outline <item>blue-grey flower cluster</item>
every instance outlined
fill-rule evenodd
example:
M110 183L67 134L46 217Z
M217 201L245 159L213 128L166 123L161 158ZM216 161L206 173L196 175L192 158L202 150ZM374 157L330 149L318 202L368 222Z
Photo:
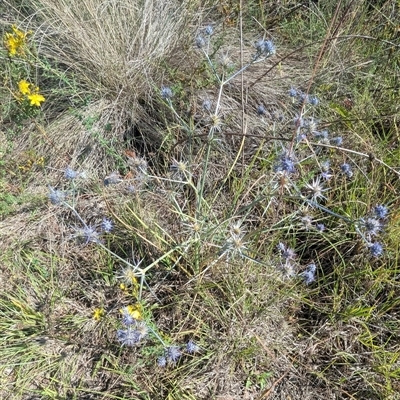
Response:
M186 350L186 353L192 355L199 352L200 348L193 340L189 340L183 350L180 346L168 346L164 348L164 354L157 358L157 365L162 368L166 367L168 364L174 366L179 360L182 356L184 351Z
M313 263L307 266L306 270L301 273L300 276L302 276L306 284L308 285L315 281L316 267L317 266Z
M260 39L262 40L258 40L255 44L255 47L257 51L256 58L263 56L268 57L275 54L276 50L275 46L271 40L266 40Z
M165 100L170 100L172 98L173 94L171 88L166 86L163 86L161 89L161 97Z
M126 327L126 329L117 329L117 339L121 344L122 346L126 346L131 347L137 345L147 336L148 332L148 327L144 321L140 321L134 318L130 314L130 317L128 316L129 312L127 309L126 312L123 312L123 317L122 321Z

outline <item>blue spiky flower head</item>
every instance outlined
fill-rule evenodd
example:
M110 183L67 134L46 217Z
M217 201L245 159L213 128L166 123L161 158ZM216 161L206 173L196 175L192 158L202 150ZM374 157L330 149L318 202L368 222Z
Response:
M198 352L200 349L198 345L194 342L191 340L189 340L186 345L186 350L189 354L193 354Z
M168 100L172 98L173 94L171 88L166 86L163 86L161 89L161 97L166 100Z
M375 206L373 211L375 215L378 219L383 219L387 216L388 212L388 208L385 206L381 204Z
M370 243L369 247L371 255L374 257L378 257L382 255L383 253L383 248L382 244L378 242L373 242L375 243Z

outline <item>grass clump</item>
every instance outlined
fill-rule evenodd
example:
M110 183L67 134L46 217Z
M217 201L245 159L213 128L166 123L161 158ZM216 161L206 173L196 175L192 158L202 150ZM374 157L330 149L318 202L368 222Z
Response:
M370 18L394 19L387 4L373 10L363 4L294 8L291 13L260 11L260 21L276 24L269 30L254 27L232 4L218 3L219 17L196 26L198 16L193 2L175 8L173 3L86 2L79 6L42 0L29 3L29 24L21 22L28 8L14 9L18 28L6 27L1 62L7 67L1 91L13 94L1 110L8 132L2 186L19 185L20 199L35 199L15 204L11 213L6 199L0 229L3 246L1 280L4 290L0 299L2 319L0 357L3 370L2 396L17 398L201 399L284 398L396 398L398 387L398 219L397 210L399 184L397 110L364 88L384 87L388 94L396 62L389 62L378 79L364 72L364 60L378 50L398 49L388 29L381 36L368 30ZM377 135L361 105L373 104L376 119L384 109L390 117L390 130ZM25 95L44 93L39 105L24 101L28 111L17 115L25 106L14 95L30 89ZM296 28L306 44L299 47L286 38ZM7 42L12 31L20 39L22 52ZM257 4L253 1L245 10L257 16ZM367 68L380 68L376 59ZM77 101L64 101L71 92Z

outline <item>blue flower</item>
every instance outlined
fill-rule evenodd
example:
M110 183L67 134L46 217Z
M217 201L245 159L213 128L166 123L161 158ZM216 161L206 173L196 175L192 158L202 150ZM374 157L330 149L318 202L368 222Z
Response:
M57 205L65 201L66 195L66 193L62 191L55 189L49 186L50 192L49 196L48 194L49 199L52 204Z
M189 354L193 354L199 351L200 349L198 345L196 344L191 340L189 340L186 345L186 349Z
M325 231L326 228L324 224L320 223L317 223L316 226L317 231L321 232Z
M269 56L275 54L276 50L276 49L272 41L268 40L264 40L260 39L262 40L257 41L255 45L257 52L258 55L262 55Z
M337 136L339 137L331 138L331 142L332 144L337 146L341 146L343 142L343 138L341 136Z
M300 128L304 126L304 119L300 116L302 115L296 115L293 120L295 127L297 128L301 127Z
M79 175L77 171L75 171L69 167L68 166L65 170L64 175L66 179L68 179L72 180L78 177L78 175Z
M311 105L316 106L319 104L319 99L315 96L310 96L308 100Z
M197 36L195 40L196 46L200 49L204 47L206 43L205 42L204 38L203 37L199 35L200 36Z
M297 92L295 88L291 87L289 90L289 92L288 92L290 97L296 97L298 93Z
M340 168L342 172L343 173L349 178L351 178L353 175L353 173L350 165L346 163L345 163L341 165Z
M376 217L380 219L384 219L387 216L388 212L388 208L385 206L381 204L380 205L376 205L373 210Z
M280 158L278 163L276 164L275 169L276 172L285 172L290 174L295 172L296 171L295 167L295 163L292 157L291 157L286 153L287 154L282 154Z
M315 279L316 265L312 263L313 264L308 265L306 270L304 271L300 274L304 279L305 283L308 285L315 281Z
M166 100L167 100L171 99L173 95L172 90L168 87L163 86L161 89L161 97Z
M122 329L117 330L117 339L122 345L129 346L133 346L139 343L142 337L141 333L138 331L134 329L129 326L126 330L120 330Z
M166 350L166 357L169 362L174 364L178 361L182 354L179 347L177 346L169 346Z
M205 30L205 34L209 36L211 36L213 33L213 27L211 25L207 25L209 26L206 26Z
M205 99L202 104L203 109L209 112L211 111L211 108L212 104L210 100L209 99Z
M382 255L383 253L383 246L378 242L373 242L375 243L370 243L369 248L372 256L374 257L378 257Z
M100 235L93 226L87 225L85 227L80 230L79 235L85 240L85 244L88 244L89 242L96 243L100 243Z
M296 258L296 254L294 250L286 246L284 243L280 242L278 245L278 249L280 250L282 257L286 260L293 260Z
M113 222L109 219L105 218L104 217L101 225L104 232L109 233L112 231L113 227Z
M266 114L266 111L264 106L260 104L257 108L257 114L261 116Z
M104 178L104 184L105 186L114 185L119 183L123 181L122 180L119 175L118 172L112 172L110 175Z
M167 363L167 361L166 357L162 356L160 357L158 357L157 361L157 365L162 368L166 367Z
M373 218L368 218L366 219L361 219L360 221L362 226L367 234L371 236L376 236L382 228L381 222L377 219Z
M128 326L136 324L137 321L136 320L129 311L128 307L125 307L121 309L122 315L122 321L124 325Z

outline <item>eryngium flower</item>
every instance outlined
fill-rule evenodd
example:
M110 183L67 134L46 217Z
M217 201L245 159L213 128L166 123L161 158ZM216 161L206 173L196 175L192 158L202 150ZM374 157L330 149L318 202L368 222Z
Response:
M65 170L64 175L66 179L68 179L72 180L78 177L78 172L69 167L68 166Z
M186 349L189 354L193 354L199 351L200 349L198 345L196 344L191 340L189 340L186 345Z
M378 257L382 255L383 253L383 246L378 242L373 242L375 243L370 243L369 248L372 256L374 257Z
M108 186L109 185L114 185L119 183L123 181L122 180L117 172L112 172L110 175L104 178L104 185Z
M90 226L85 226L81 231L81 235L85 240L86 242L84 243L88 244L89 242L98 243L100 242L100 233L96 231L96 230L94 227Z
M296 258L296 254L294 250L286 246L284 243L280 242L278 245L278 249L280 250L282 257L286 260L293 260Z
M349 178L351 178L353 175L353 173L350 165L346 163L345 163L341 165L340 168L342 172L343 173Z
M124 346L133 346L139 343L142 338L142 337L141 333L129 325L128 327L125 331L121 329L117 330L117 340Z
M101 226L104 232L109 233L112 231L113 227L113 223L110 219L104 218L103 219Z
M279 161L275 166L275 172L285 172L289 174L296 172L294 159L288 154L286 153L281 155Z
M331 143L336 146L341 146L343 142L343 138L341 136L337 136L339 137L331 138Z
M157 365L162 368L166 367L167 363L167 361L166 357L162 356L160 357L158 357L157 361Z
M306 284L308 285L315 281L315 279L316 265L312 263L313 264L308 265L306 270L301 273L302 277L303 277Z
M148 333L148 329L145 323L136 321L135 324L128 325L126 330L121 329L117 330L117 338L121 343L123 345L129 346L133 346L139 343Z
M206 43L205 42L204 38L203 37L199 35L200 36L197 36L195 40L196 46L200 49L204 47Z
M212 104L210 100L209 99L205 99L202 104L203 109L209 112L211 111Z
M386 206L382 205L376 205L373 210L376 217L380 219L384 219L387 215L388 213L388 209Z
M316 106L319 104L319 100L316 96L313 96L309 97L308 101L311 105Z
M321 183L320 177L319 176L313 180L310 184L306 184L305 188L307 188L311 195L311 200L317 203L319 199L326 199L326 198L323 194L324 190L325 191L329 189L325 189Z
M171 99L173 95L172 90L168 87L163 86L161 89L161 97L166 100Z
M276 49L272 41L268 40L258 40L255 45L257 52L258 55L263 55L268 56L272 55L276 53Z
M207 25L209 26L206 26L205 30L205 34L209 36L211 36L213 33L213 27L211 25Z
M288 93L290 97L296 97L298 93L297 92L295 88L291 87Z
M369 218L365 219L360 219L361 225L367 234L371 236L375 236L379 233L382 228L382 226L379 220L374 218Z
M257 114L261 116L266 114L266 111L264 106L263 105L259 105L257 108Z
M49 186L49 188L50 192L48 196L51 203L55 205L57 205L65 201L66 195L66 193L62 191L55 189Z
M169 346L166 350L166 357L167 359L170 363L174 364L178 361L182 354L179 347L177 346Z

